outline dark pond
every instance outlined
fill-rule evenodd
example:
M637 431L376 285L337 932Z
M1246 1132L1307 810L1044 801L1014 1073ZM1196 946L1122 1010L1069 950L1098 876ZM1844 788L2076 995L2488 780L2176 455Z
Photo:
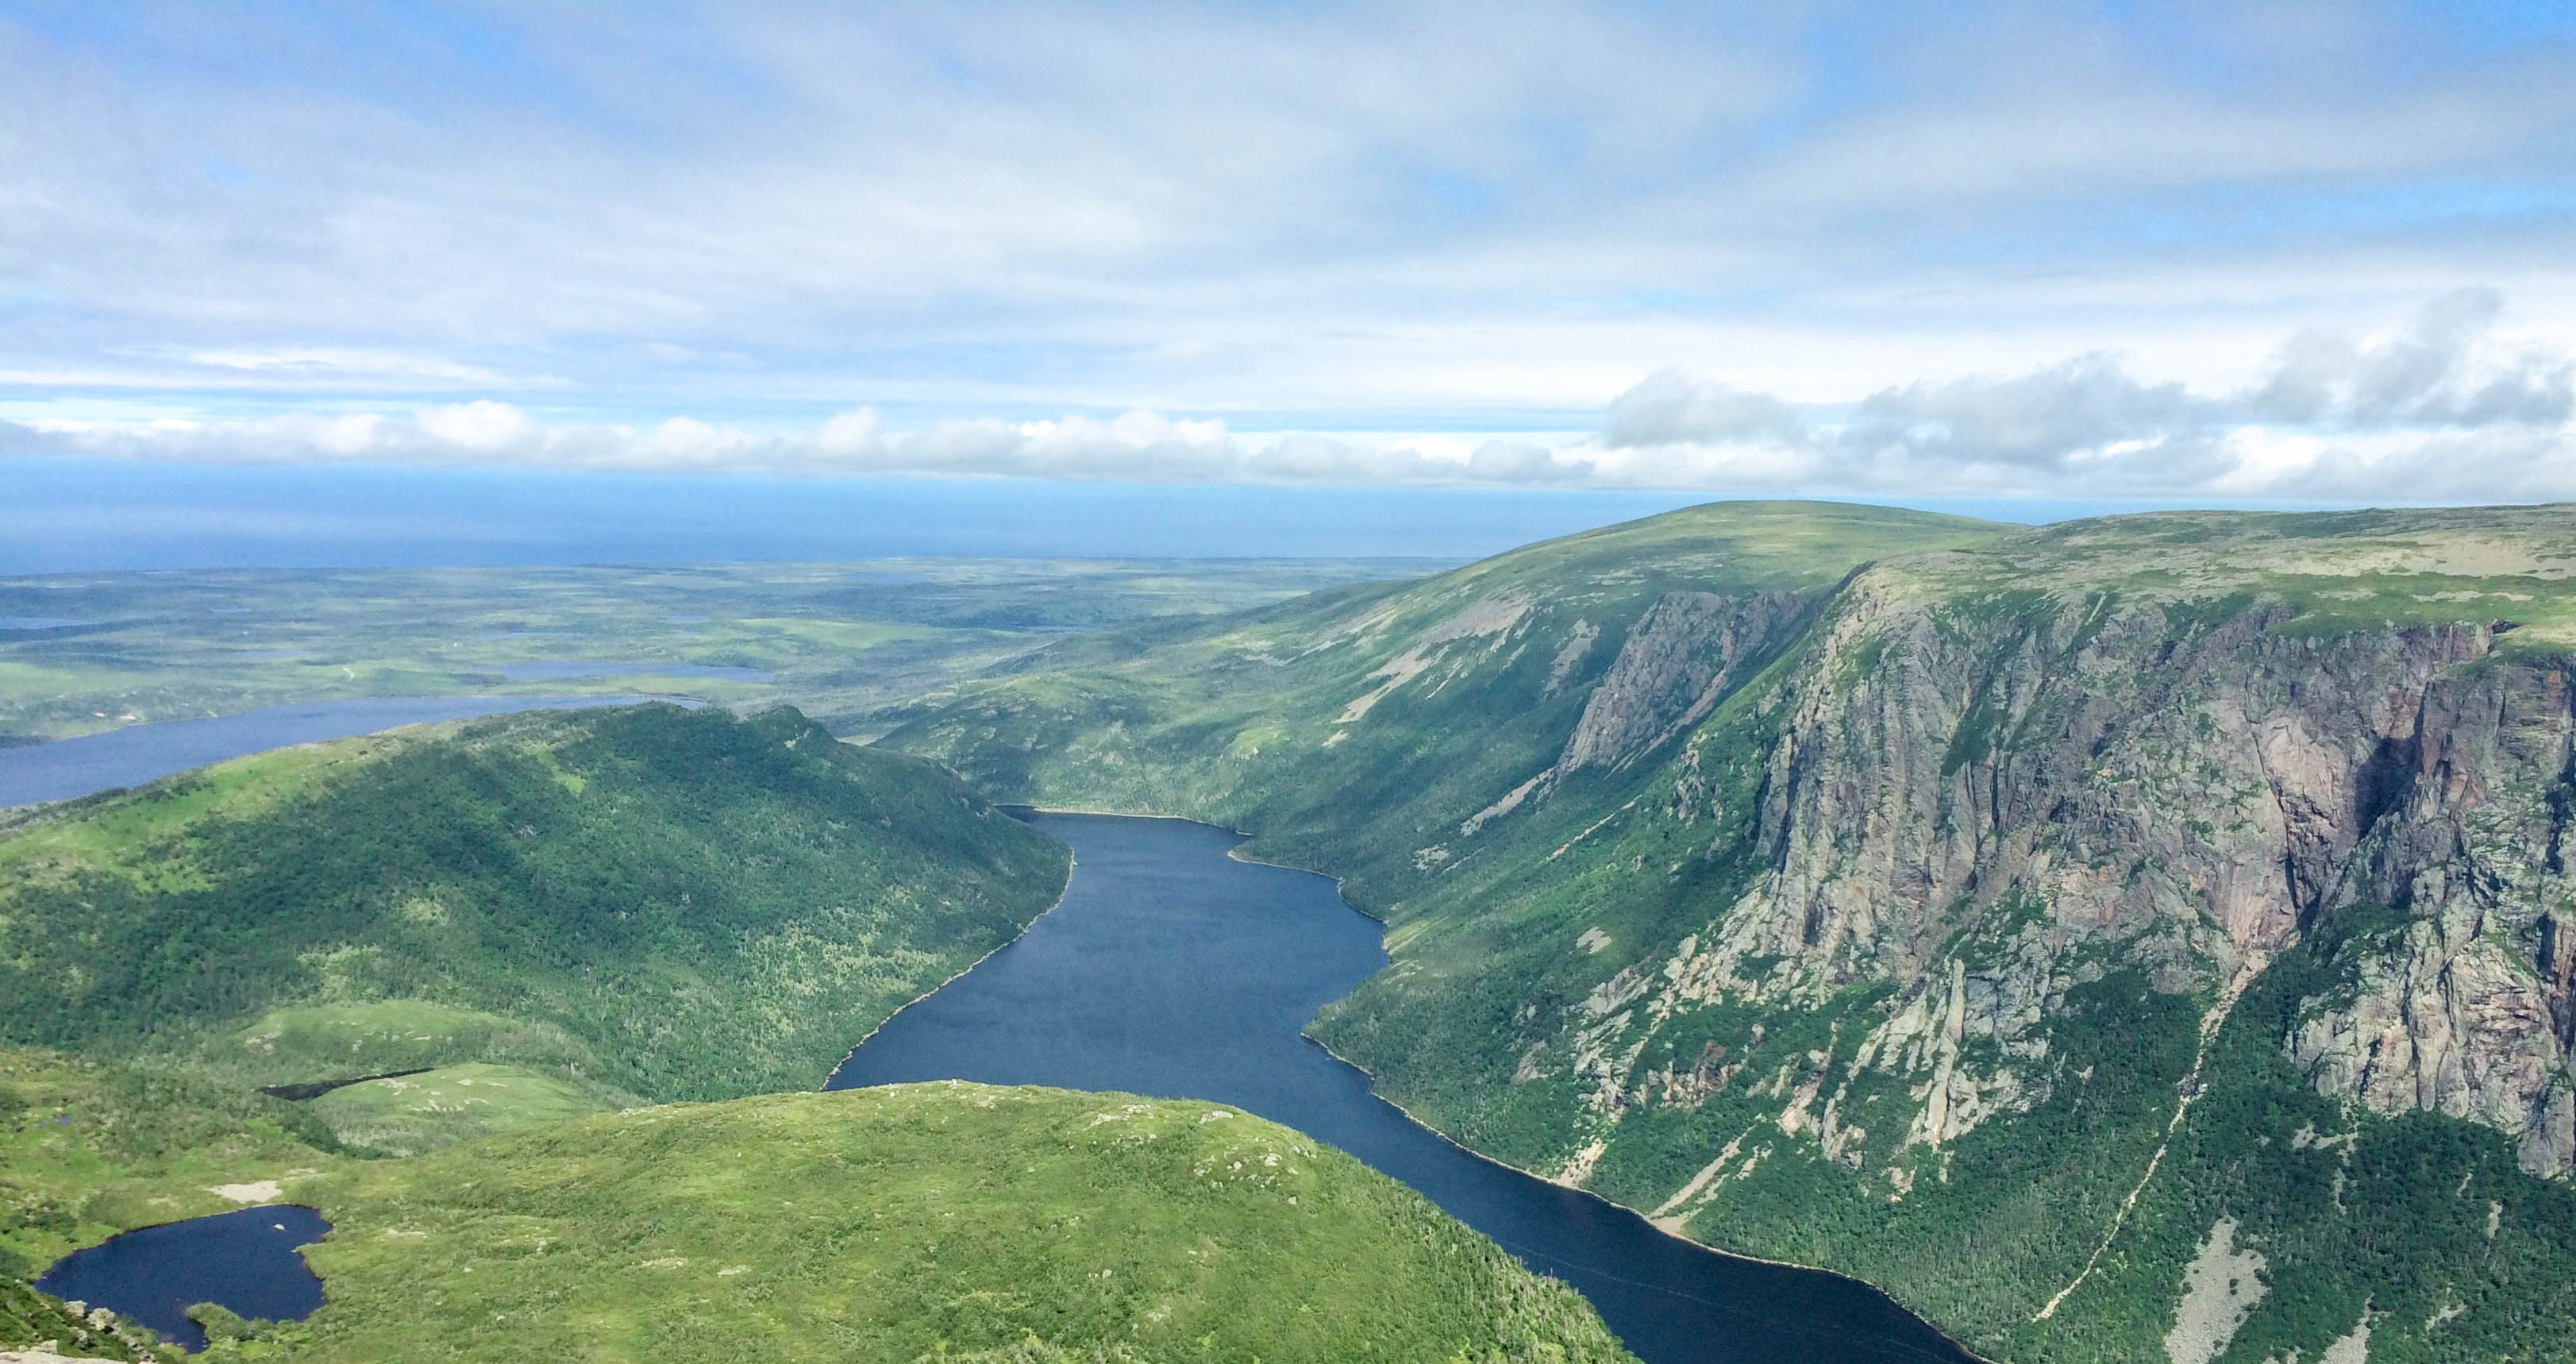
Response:
M1300 1036L1313 1012L1386 964L1378 924L1346 906L1325 877L1229 859L1238 835L1183 821L1041 813L1031 822L1075 848L1078 868L1063 905L972 971L897 1015L842 1063L830 1088L947 1078L1133 1092L1232 1103L1335 1145L1410 1186L1544 1272L1581 1289L1632 1350L1651 1364L1710 1361L1774 1364L1961 1364L1971 1357L1878 1292L1847 1278L1726 1257L1657 1231L1637 1215L1470 1155L1373 1096L1366 1077Z
M640 661L571 660L478 666L477 671L496 672L511 681L539 681L608 676L645 676L720 679L764 683L773 680L773 672L747 667Z
M76 797L115 787L129 787L208 764L286 746L375 732L405 725L534 709L630 704L658 698L639 696L375 698L267 707L228 716L136 725L69 740L0 749L0 808Z
M191 1305L213 1301L246 1318L293 1321L307 1316L324 1302L323 1285L302 1260L297 1248L323 1239L330 1225L310 1208L268 1205L128 1232L63 1258L35 1281L37 1287L60 1298L107 1308L150 1327L193 1352L206 1347L204 1332L185 1315Z

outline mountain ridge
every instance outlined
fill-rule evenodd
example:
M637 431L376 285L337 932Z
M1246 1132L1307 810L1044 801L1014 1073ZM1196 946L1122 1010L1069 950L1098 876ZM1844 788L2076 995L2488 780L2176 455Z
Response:
M948 762L1000 794L1192 814L1259 831L1251 852L1345 876L1355 902L1388 920L1391 967L1318 1017L1315 1031L1431 1124L1484 1152L1595 1189L1727 1248L1843 1270L1882 1284L1990 1356L2115 1359L2158 1346L2183 1312L2189 1268L2228 1213L2278 1289L2233 1324L2209 1358L2320 1351L2371 1319L2375 1353L2528 1348L2535 1283L2570 1266L2551 1231L2567 1189L2566 902L2551 856L2568 789L2567 649L2576 638L2576 516L2556 507L2313 514L2167 513L2014 531L1852 511L1717 504L1535 548L1375 595L1265 611L1083 671L991 680L911 719L886 741ZM2364 1309L2368 1230L2339 1194L2370 1161L2446 1150L2459 1203L2390 1231L2420 1248L2462 1219L2483 1250L2423 1251L2418 1292ZM2253 1156L2208 1144L2221 1127L2241 1134Z

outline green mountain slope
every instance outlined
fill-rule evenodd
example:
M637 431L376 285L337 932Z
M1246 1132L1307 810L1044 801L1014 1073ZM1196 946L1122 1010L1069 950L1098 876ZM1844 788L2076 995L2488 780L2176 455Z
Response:
M1253 853L1341 874L1355 903L1387 918L1394 965L1318 1019L1317 1032L1411 1110L1478 1149L1595 1189L1714 1244L1869 1277L1989 1355L2026 1360L2256 1361L2363 1348L2375 1359L2564 1358L2557 1293L2576 1266L2575 893L2558 852L2576 774L2576 511L2542 508L2302 515L2174 514L2018 530L1865 509L1733 504L1696 509L1530 549L1413 585L1327 594L1154 641L1085 640L1053 669L956 693L889 736L1015 798L1194 815L1257 830Z
M511 1063L576 1081L600 1102L702 1098L814 1086L873 1024L1014 935L1061 891L1067 854L920 761L843 745L790 709L739 720L721 711L648 707L532 714L280 751L91 800L39 809L0 843L0 1040L124 1056L187 1054L249 1084L308 1083L459 1062Z
M307 1257L325 1279L328 1302L307 1324L266 1330L214 1357L276 1349L287 1359L349 1361L587 1359L834 1361L1348 1360L1609 1361L1628 1359L1578 1294L1543 1279L1398 1184L1298 1134L1222 1106L944 1083L636 1110L296 1182L290 1196L318 1207L335 1228Z
M882 744L942 760L980 789L1044 803L1188 813L1256 830L1274 854L1331 853L1372 902L1401 893L1416 851L1559 757L1639 622L1689 634L1684 670L1706 690L1742 682L1787 643L1840 580L1873 554L1977 542L2002 528L1960 518L1839 504L1735 503L1686 510L1533 546L1427 579L1329 590L1261 611L1089 636L1035 656L1019 675L932 698ZM1608 767L1694 717L1700 694L1678 683L1649 698L1620 726L1587 730L1586 762Z
M208 1074L200 1067L168 1060L111 1060L0 1046L0 1290L39 1273L61 1255L132 1228L222 1211L275 1197L275 1180L328 1167L339 1160L338 1145L326 1124L304 1108ZM0 1348L47 1339L51 1333L11 1335L7 1320L0 1316Z
M148 1346L139 1347L119 1335L115 1324L95 1325L84 1315L74 1315L66 1305L12 1278L0 1274L0 1350L27 1351L42 1349L58 1357L133 1360L150 1352ZM43 1356L37 1356L26 1364L43 1364Z

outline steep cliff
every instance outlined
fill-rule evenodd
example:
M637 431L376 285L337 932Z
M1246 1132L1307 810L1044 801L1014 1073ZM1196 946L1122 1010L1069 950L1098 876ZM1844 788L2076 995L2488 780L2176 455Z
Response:
M1345 875L1355 902L1388 918L1395 964L1316 1024L1406 1106L1474 1146L1619 1199L1712 1243L1869 1276L1987 1352L2022 1359L2377 1357L2556 1357L2556 1291L2576 1264L2575 907L2560 853L2576 747L2567 673L2576 643L2576 512L2555 508L2302 515L2172 514L2026 530L1736 503L1535 548L1414 586L1279 608L1094 668L999 680L949 701L893 736L1021 795L1218 817L1259 831L1255 849ZM2196 1296L2199 1262L2253 1265L2258 1293L2220 1305Z

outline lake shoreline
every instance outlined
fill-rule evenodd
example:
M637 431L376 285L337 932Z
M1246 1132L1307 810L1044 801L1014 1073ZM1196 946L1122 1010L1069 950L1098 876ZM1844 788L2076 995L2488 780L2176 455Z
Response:
M973 971L997 954L1025 938L1031 930L1062 906L1079 868L1079 861L1068 845L1064 881L1055 899L1007 940L995 946L935 986L905 1003L874 1026L850 1048L826 1076L823 1083L815 1092L833 1092L832 1082L855 1053L906 1012Z
M1299 1035L1337 1063L1367 1078L1369 1093L1421 1129L1460 1152L1491 1165L1597 1201L1610 1208L1635 1216L1656 1232L1681 1245L1733 1261L1830 1276L1864 1287L1924 1324L1980 1364L1996 1364L1881 1286L1864 1278L1829 1267L1754 1255L1706 1243L1663 1227L1652 1214L1554 1176L1512 1164L1459 1141L1385 1093L1371 1070L1344 1056L1311 1033L1301 1030ZM1177 821L1219 830L1250 841L1259 834L1187 816L1160 813L1140 814L1104 809L1081 809L1030 805L1021 807L1042 813ZM1343 892L1344 878L1318 869L1246 856L1239 845L1225 854L1237 862L1312 875L1330 882L1338 899L1353 912L1385 928L1388 921L1353 904Z
M1637 1209L1473 1150L1377 1091L1376 1078L1303 1029L1315 1012L1390 964L1383 921L1349 903L1332 875L1241 854L1248 832L1180 815L1022 806L1031 822L1076 848L1077 883L1019 945L889 1020L834 1073L835 1088L947 1078L1179 1097L1236 1105L1358 1157L1499 1244L1535 1272L1569 1282L1646 1361L1940 1361L1989 1363L1873 1283L1825 1268L1734 1253L1666 1230Z

